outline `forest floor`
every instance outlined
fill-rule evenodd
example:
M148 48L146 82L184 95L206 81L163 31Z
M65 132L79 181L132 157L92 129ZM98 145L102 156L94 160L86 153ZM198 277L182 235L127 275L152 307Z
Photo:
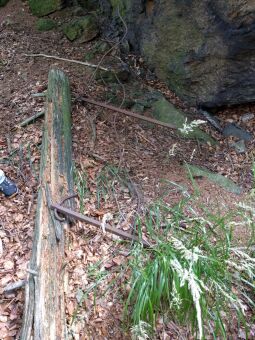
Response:
M194 186L184 167L185 162L203 166L231 179L245 190L243 195L234 195L201 177L196 179L200 194L196 204L198 208L203 205L212 211L228 212L252 189L252 164L254 153L254 140L247 144L247 152L240 154L230 147L230 142L208 125L204 129L220 142L215 146L184 139L168 128L154 126L120 114L74 101L72 111L73 154L76 170L76 186L81 198L78 202L84 214L100 219L109 212L113 217L110 223L124 230L132 230L136 216L145 212L152 203L161 198L168 204L176 204L182 197L182 193L174 185L179 185L192 195ZM87 96L96 100L104 100L109 88L95 81L92 69L84 66L50 59L29 57L24 54L42 53L82 61L86 52L92 50L97 40L82 45L69 42L60 31L38 32L35 27L35 18L31 16L24 2L17 0L0 9L0 167L19 185L20 193L13 199L0 198L0 339L14 339L19 335L24 304L24 291L20 290L7 296L2 293L7 284L26 279L32 246L38 184L38 173L40 162L40 147L43 125L43 117L24 128L17 127L20 122L38 112L44 110L45 98L32 96L47 89L48 70L53 66L62 69L70 77L72 97ZM88 226L77 223L69 230L69 243L66 250L66 257L69 280L66 302L69 329L74 339L130 339L129 331L123 327L122 317L124 284L126 277L120 277L121 268L127 260L128 244L124 247L111 236L100 233ZM248 112L255 114L255 105L250 104L220 110L217 114L222 121L240 124L242 115ZM138 76L137 80L141 87L146 86L162 91L168 100L187 111L191 109L177 98L159 81L149 81ZM177 328L172 322L166 329L159 325L157 337L162 339L189 338L188 331L184 326ZM255 118L244 127L255 136ZM243 230L236 230L236 237L241 240L246 237ZM87 298L81 304L76 303L85 291ZM118 288L111 289L111 283L115 279L119 281ZM132 184L133 192L124 184L127 180ZM116 53L110 56L111 62L120 55ZM98 55L92 62L98 63L102 56ZM232 333L237 335L238 329L233 326ZM132 88L132 81L123 86ZM120 99L123 95L121 86L119 93ZM97 287L96 293L92 288L93 284ZM107 56L102 64L107 65Z

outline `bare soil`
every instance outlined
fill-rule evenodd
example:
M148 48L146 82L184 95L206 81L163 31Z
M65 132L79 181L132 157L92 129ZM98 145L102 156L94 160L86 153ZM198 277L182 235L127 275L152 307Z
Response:
M180 201L181 194L169 181L185 187L189 193L193 194L194 188L183 166L185 162L203 166L229 177L245 189L242 197L231 194L202 178L195 179L200 192L199 202L213 210L219 209L226 213L252 188L252 161L254 156L253 141L247 144L247 152L240 154L230 147L231 140L225 139L208 125L204 128L220 142L216 147L180 138L170 129L150 125L104 109L82 104L74 100L72 112L73 122L73 153L77 171L86 174L86 198L76 203L84 205L83 213L101 219L107 213L111 213L113 217L110 223L131 232L136 214L143 214L151 203L161 197L170 205ZM83 60L84 54L92 49L96 40L83 45L69 42L60 31L38 32L35 28L35 18L31 16L25 2L11 0L6 7L0 9L0 167L19 185L20 193L13 199L0 198L0 339L17 339L21 325L24 302L24 291L20 290L8 296L2 291L9 284L26 278L32 246L40 160L40 146L43 127L43 118L24 128L17 127L19 122L44 109L44 98L32 96L46 90L48 72L51 67L61 68L70 76L72 96L88 96L96 100L104 99L109 90L107 86L98 84L93 77L93 69L75 64L43 58L34 58L26 56L37 52L71 59ZM69 232L69 243L66 250L66 260L69 277L66 294L66 305L69 333L75 339L130 339L129 332L123 321L123 301L125 297L128 277L122 274L121 268L126 263L129 244L123 247L110 235L103 234L89 226L76 223ZM134 190L113 182L114 195L107 193L98 205L98 177L106 166L113 167L126 175ZM247 112L255 113L255 105L250 104L238 107L222 109L218 114L223 121L241 124L254 135L255 118L244 124L240 117ZM162 91L169 100L185 110L195 111L177 98L159 81L146 81L140 78L141 86L148 85ZM166 329L159 325L158 338L167 339L190 336L184 330L170 323ZM110 285L114 279L118 281L118 288ZM98 284L97 295L92 288L93 284ZM132 88L132 82L123 86ZM119 55L110 56L111 61ZM107 57L102 63L107 66ZM100 55L93 62L99 62Z

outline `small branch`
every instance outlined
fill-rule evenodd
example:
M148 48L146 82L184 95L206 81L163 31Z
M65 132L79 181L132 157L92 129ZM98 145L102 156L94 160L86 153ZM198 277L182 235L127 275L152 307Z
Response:
M46 112L43 111L39 112L28 118L22 122L17 126L22 127L24 127L30 124L31 123L33 123L37 118L42 117L45 113Z
M46 97L47 93L45 92L41 92L39 93L35 93L31 94L31 97L35 98L40 97Z
M16 281L18 282L8 284L4 289L4 293L7 294L13 293L14 291L19 289L25 286L26 282L26 280L19 280L21 281Z
M56 56L43 54L23 54L27 57L40 57L52 59L68 62L78 64L89 67L99 69L106 71L110 71L109 70L108 68L102 67L98 65L86 62L78 61L79 60L68 59Z

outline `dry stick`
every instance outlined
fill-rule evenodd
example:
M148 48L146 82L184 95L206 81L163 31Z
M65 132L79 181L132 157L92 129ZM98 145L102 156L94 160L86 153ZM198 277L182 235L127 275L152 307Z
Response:
M101 102L95 101L91 99L83 97L79 97L78 100L83 101L89 103L93 105L100 106L113 111L119 112L128 116L137 118L148 122L153 123L157 125L166 127L168 128L177 130L178 128L175 126L171 124L159 121L155 119L148 117L146 117L128 110L123 109Z
M52 55L40 54L24 54L25 56L30 57L40 57L52 59L63 61L67 62L74 63L89 67L100 69L105 71L109 71L109 69L104 67L99 66L95 64L92 64L87 62L77 61L79 60L68 59Z
M28 118L19 124L18 123L18 127L24 127L30 124L31 123L33 123L37 118L42 117L45 113L46 112L43 111L39 112Z
M26 282L26 280L22 280L12 283L8 284L4 289L4 293L9 294L14 292L14 291L19 289L25 286Z

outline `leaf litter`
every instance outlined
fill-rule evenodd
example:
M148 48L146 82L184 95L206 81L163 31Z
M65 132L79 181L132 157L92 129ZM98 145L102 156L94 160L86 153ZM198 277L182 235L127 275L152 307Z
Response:
M111 216L108 223L133 233L136 217L145 214L150 204L162 196L170 204L178 203L183 190L191 195L195 190L182 167L185 162L189 162L192 154L192 162L229 177L248 191L252 184L251 168L254 150L250 142L246 154L237 154L230 146L231 140L223 139L221 135L207 125L204 129L220 142L217 146L201 145L194 141L180 139L171 130L151 125L102 109L73 102L73 147L75 164L80 181L76 179L76 187L80 197L77 205L85 214L103 220L105 216ZM21 194L10 200L0 197L0 288L1 294L0 339L14 339L18 337L21 325L25 291L21 289L7 295L2 292L7 285L26 279L32 245L40 160L40 148L43 119L39 119L33 124L21 129L14 129L19 122L44 109L44 98L31 96L46 89L48 71L53 65L61 68L70 76L72 93L85 95L104 101L108 86L89 81L91 77L91 71L78 65L68 65L60 61L28 59L22 53L46 52L72 59L81 60L84 53L92 47L95 42L80 46L72 45L58 32L52 32L49 40L48 34L36 32L33 19L30 15L26 5L20 1L11 1L0 13L1 18L9 15L10 23L3 22L0 32L0 58L4 61L0 69L0 75L5 84L0 93L1 124L0 129L0 166L19 186ZM123 303L129 292L129 274L123 269L128 260L131 246L114 236L77 222L68 232L68 243L66 247L66 268L68 275L66 285L66 310L69 336L74 339L130 339L130 331L123 321ZM196 178L200 192L200 203L226 211L241 198L228 193L202 178ZM159 339L187 338L191 337L188 329L170 322L166 325L160 318L157 325L157 335ZM240 117L246 113L255 114L255 105L249 104L234 108L227 108L220 111L219 116L223 121L244 124ZM186 111L191 110L160 82L139 80L162 92L170 101ZM245 126L254 136L255 122L254 117ZM238 326L232 332L238 335ZM177 185L169 185L169 181ZM130 56L131 61L136 59Z

